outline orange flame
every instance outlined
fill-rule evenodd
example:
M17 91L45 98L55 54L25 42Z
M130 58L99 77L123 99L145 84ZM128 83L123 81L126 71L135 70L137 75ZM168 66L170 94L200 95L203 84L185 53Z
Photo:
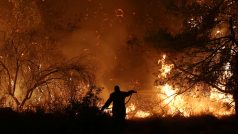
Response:
M160 91L158 95L158 99L163 100L162 103L164 108L167 112L166 115L172 115L179 114L183 116L187 117L195 115L207 114L211 114L217 117L221 117L221 116L234 114L234 109L231 107L234 106L232 95L228 95L217 91L213 88L212 87L210 92L208 94L210 95L204 95L199 92L198 92L201 87L197 86L190 90L193 94L178 94L179 89L177 88L173 88L173 86L166 83L165 85L155 87ZM162 73L158 76L159 78L164 77L166 78L167 76L173 68L173 64L165 64L165 60L166 56L164 54L161 60L159 60L159 63L162 63L160 71ZM228 76L228 73L223 74Z
M221 117L225 115L230 115L235 113L233 107L234 105L232 96L219 92L215 89L211 87L211 90L207 92L200 92L201 86L196 86L187 93L179 94L180 88L173 85L168 85L170 84L166 83L160 86L156 86L154 90L156 91L157 100L152 100L159 102L154 107L154 108L149 111L144 111L143 109L139 109L136 105L132 103L127 106L127 119L136 118L146 118L152 116L156 116L155 115L164 117L169 115L171 116L180 115L186 117L201 115L205 114L209 114L213 115L217 117ZM161 59L157 61L159 65L161 65L159 72L158 78L166 78L170 73L174 66L173 64L166 64L166 55L163 55ZM223 75L229 75L229 72L228 72Z

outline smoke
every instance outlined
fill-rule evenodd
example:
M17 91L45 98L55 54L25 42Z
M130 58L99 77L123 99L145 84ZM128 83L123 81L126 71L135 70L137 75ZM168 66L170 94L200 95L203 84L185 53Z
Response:
M172 35L179 33L182 29L183 17L175 11L167 9L169 4L166 2L154 0L149 1L139 0L125 0L121 1L99 0L78 1L74 0L70 1L58 0L45 0L44 2L40 2L42 15L44 19L45 26L52 35L58 41L59 47L62 52L66 57L71 58L85 54L89 55L93 59L91 64L96 66L96 74L98 85L110 90L112 89L115 84L119 84L124 89L134 88L135 84L139 85L141 89L151 89L153 85L153 71L156 60L156 57L152 57L158 52L149 44L144 41L145 32L163 29Z
M183 30L183 16L178 12L176 7L180 5L185 0L174 0L164 1L152 0L148 1L140 0L122 0L118 1L104 0L40 0L36 1L41 18L42 29L50 36L56 40L60 51L67 57L70 58L86 54L90 56L93 60L92 65L96 65L96 74L98 85L110 90L116 84L121 85L123 89L133 88L135 84L139 85L143 89L150 89L153 85L153 71L156 60L155 61L159 46L156 49L144 40L145 34L152 31L158 31L163 30L172 35L176 35ZM170 45L164 41L162 44L157 44L157 46Z

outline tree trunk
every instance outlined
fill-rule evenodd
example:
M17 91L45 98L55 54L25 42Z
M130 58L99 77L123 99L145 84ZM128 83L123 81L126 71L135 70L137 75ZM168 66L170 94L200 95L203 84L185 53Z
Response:
M18 107L20 108L18 109L22 109L26 102L29 98L25 97L21 103L20 103Z
M232 84L233 88L233 97L235 105L235 116L238 121L238 53L237 53L234 58L235 59L231 61L233 61L232 64L231 68L233 75L233 81L234 83Z
M233 98L235 103L235 116L237 120L238 118L238 87L237 87L233 94Z

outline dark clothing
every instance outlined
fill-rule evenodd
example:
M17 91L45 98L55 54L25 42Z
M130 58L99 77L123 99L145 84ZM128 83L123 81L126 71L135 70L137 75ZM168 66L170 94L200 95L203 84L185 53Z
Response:
M113 102L113 106L112 111L113 116L116 120L121 121L125 120L126 113L125 100L126 97L131 95L131 94L135 92L132 89L131 91L125 92L120 91L111 93L109 98L106 102L104 106L103 105L102 110L108 107L111 103L112 102Z
M101 110L103 111L106 108L113 102L112 112L114 121L114 133L118 133L119 134L123 133L124 130L126 125L125 123L126 111L125 102L125 98L131 95L133 94L131 93L135 93L137 92L133 90L127 91L129 92L124 92L120 91L120 90L119 86L115 86L114 91L115 92L111 93L109 98L104 105Z

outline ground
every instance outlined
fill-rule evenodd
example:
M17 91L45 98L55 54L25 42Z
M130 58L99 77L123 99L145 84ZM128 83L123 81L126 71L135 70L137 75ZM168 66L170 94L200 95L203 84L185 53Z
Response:
M1 113L0 126L2 132L9 133L45 133L63 133L67 134L72 133L72 134L81 133L79 134L88 133L97 133L112 134L116 133L131 134L238 134L238 122L232 116L219 119L209 115L205 115L196 117L191 117L187 118L183 117L165 117L163 118L155 117L147 119L133 120L127 120L126 123L125 128L123 132L116 130L113 124L113 120L107 115L98 114L91 116L78 117L72 116L66 116L60 113L49 114L39 113L22 113L9 112L5 113Z

